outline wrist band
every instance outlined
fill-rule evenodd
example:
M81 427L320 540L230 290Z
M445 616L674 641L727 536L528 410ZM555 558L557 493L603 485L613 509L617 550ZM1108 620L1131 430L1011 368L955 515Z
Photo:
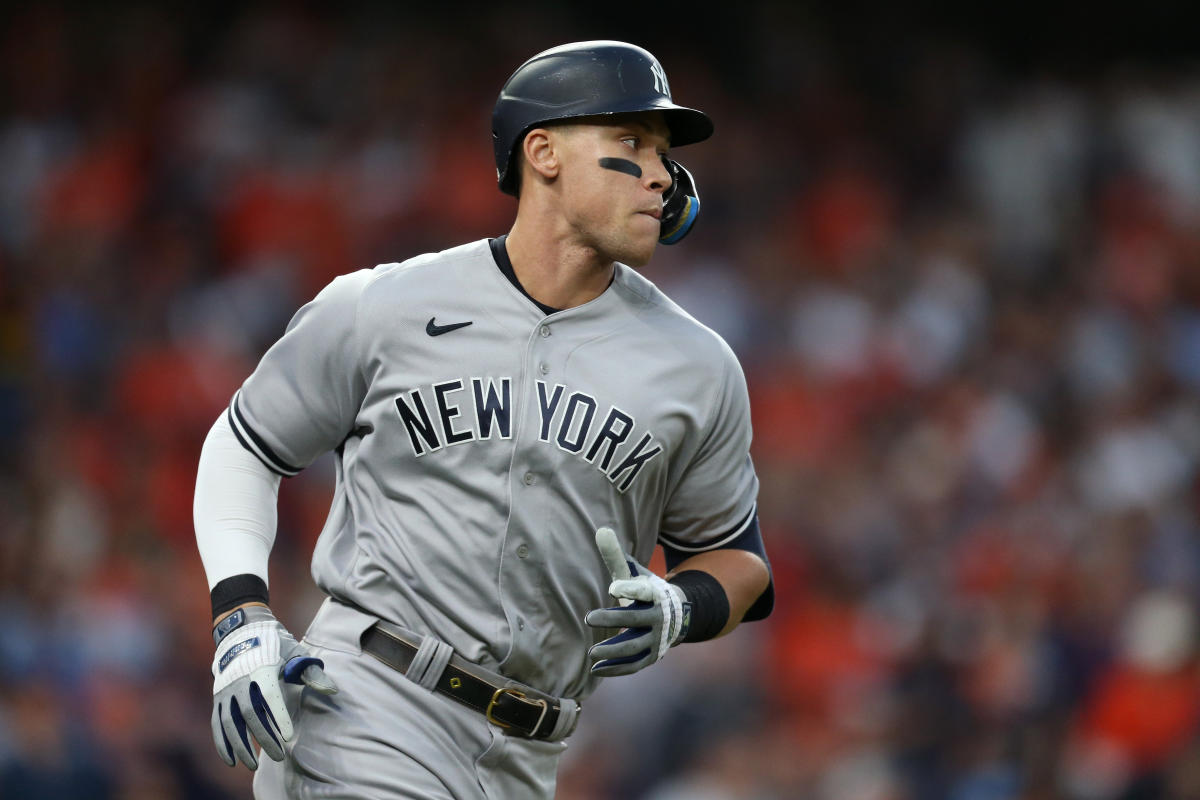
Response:
M692 643L709 640L715 637L722 631L729 620L730 610L728 598L724 589L717 579L708 573L700 570L687 570L676 575L669 582L683 590L686 599L691 604L690 625L686 633L680 641Z
M265 581L255 574L242 574L221 580L213 588L210 594L213 619L230 610L245 603L258 602L269 605L269 592Z

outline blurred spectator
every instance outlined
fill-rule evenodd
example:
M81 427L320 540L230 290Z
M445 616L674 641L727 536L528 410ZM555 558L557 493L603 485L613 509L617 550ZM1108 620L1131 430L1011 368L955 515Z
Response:
M672 20L671 35L581 7L537 4L451 11L279 4L162 9L39 4L0 13L0 522L0 797L214 800L249 796L250 773L221 766L210 743L209 608L190 523L195 464L208 426L296 309L337 273L407 258L445 241L502 234L514 208L495 188L488 144L489 105L519 55L565 41L613 35L651 47L671 71L678 97L713 114L718 134L688 158L704 198L703 219L682 246L661 249L646 274L736 350L748 373L761 489L759 511L778 589L775 615L739 631L735 648L680 647L661 668L607 682L588 702L562 765L562 798L813 800L1192 800L1200 795L1200 473L1200 74L1172 62L1085 57L1103 39L1014 12L1021 34L997 47L908 13L760 3ZM307 562L333 489L330 463L321 461L282 486L270 588L281 619L302 631L316 606ZM1171 28L1146 4L1122 13L1121 33Z

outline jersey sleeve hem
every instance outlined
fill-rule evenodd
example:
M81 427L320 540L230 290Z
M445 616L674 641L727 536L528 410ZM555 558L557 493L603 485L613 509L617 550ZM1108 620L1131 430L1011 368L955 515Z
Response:
M239 442L243 447L258 458L272 472L283 477L292 477L302 472L302 467L293 466L279 457L262 438L251 427L246 421L239 407L240 389L235 395L229 408L228 415L230 426Z
M660 532L659 537L660 542L680 552L695 553L718 549L734 540L746 530L755 518L757 508L755 503L743 518L731 528L711 538L698 542L687 542Z

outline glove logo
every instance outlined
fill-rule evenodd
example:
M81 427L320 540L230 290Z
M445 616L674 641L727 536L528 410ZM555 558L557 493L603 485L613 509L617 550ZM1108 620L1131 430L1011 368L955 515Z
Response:
M233 646L223 655L218 664L218 673L223 673L231 661L238 656L246 651L260 646L260 639L256 636Z
M245 612L239 609L219 623L214 632L214 637L215 643L219 644L229 633L241 626L245 623Z

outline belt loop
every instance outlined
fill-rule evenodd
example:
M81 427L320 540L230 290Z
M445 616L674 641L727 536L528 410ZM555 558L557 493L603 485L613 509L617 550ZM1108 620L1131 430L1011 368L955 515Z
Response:
M433 691L453 653L453 649L447 644L429 635L423 637L420 645L405 675L411 680L429 691Z
M551 741L557 741L565 738L572 733L576 725L581 707L575 700L568 698L559 699L560 711L554 727L545 738Z

